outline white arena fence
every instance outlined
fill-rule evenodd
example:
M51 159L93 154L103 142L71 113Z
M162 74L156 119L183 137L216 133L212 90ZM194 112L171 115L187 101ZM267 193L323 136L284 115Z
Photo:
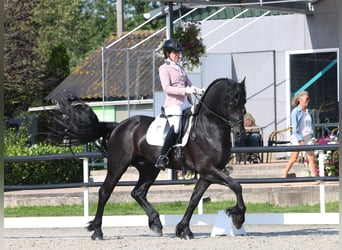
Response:
M339 150L339 144L328 144L326 145L284 146L272 147L244 147L232 148L232 153L271 152L313 151L318 151L319 157L319 176L315 177L275 178L242 178L236 180L243 184L279 183L310 182L319 182L320 194L320 213L302 213L298 214L294 213L276 214L246 214L246 224L339 224L339 217L338 213L326 213L325 208L325 182L336 181L340 181L338 176L329 177L324 175L324 152L330 150ZM5 218L5 228L23 228L46 227L68 227L68 225L79 226L84 227L89 220L89 187L101 186L103 182L89 182L89 167L88 162L90 158L94 158L101 157L101 153L91 152L84 152L86 153L28 156L5 157L3 162L22 162L76 158L83 160L83 182L79 183L53 184L31 185L4 185L5 191L24 190L51 189L69 188L82 187L84 195L84 217L51 217L29 218ZM113 219L104 219L104 226L143 226L147 225L147 216L130 216L133 220L127 220L127 216L109 216ZM213 225L218 215L203 214L203 202L201 201L198 208L198 215L195 214L191 222L194 225ZM157 180L153 185L175 185L194 184L197 180ZM182 215L162 215L161 219L164 225L175 225L181 219ZM117 186L134 186L137 181L120 181ZM135 221L132 225L129 221Z

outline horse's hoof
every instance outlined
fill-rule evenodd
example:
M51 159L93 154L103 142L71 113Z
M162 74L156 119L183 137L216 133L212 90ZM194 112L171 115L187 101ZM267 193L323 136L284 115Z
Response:
M151 226L150 228L152 231L153 232L158 236L163 236L163 233L162 228L161 228L157 226Z
M194 237L192 232L191 231L187 233L184 231L176 230L176 236L182 239L189 240L193 239Z
M231 218L232 222L236 229L241 229L245 220L245 218L244 211L237 208L237 207L234 207L226 209L226 212L227 216Z
M181 239L190 240L194 238L193 235L183 235L181 238Z
M101 232L94 232L92 236L91 237L92 240L103 240L103 233Z

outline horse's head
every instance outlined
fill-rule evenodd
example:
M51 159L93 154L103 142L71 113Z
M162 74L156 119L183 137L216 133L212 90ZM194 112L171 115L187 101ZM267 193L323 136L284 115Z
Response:
M242 136L245 130L244 125L243 117L245 112L246 94L245 87L245 79L240 82L237 82L226 78L222 78L214 81L207 89L202 98L202 105L206 107L212 113L228 124L235 137L238 138Z
M245 80L244 78L240 83L238 82L232 82L231 85L232 85L228 95L228 100L229 100L226 107L227 109L227 113L228 121L230 122L230 126L234 135L236 138L240 138L244 133L245 132L244 123L245 105L246 101Z

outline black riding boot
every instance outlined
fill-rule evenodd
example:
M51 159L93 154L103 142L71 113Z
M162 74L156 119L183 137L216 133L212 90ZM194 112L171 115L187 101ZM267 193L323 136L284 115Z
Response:
M161 150L160 154L161 154L158 158L155 164L155 167L161 170L165 170L165 169L169 162L168 154L171 148L175 143L177 139L177 135L174 131L174 127L172 126L171 126L165 139L164 144Z

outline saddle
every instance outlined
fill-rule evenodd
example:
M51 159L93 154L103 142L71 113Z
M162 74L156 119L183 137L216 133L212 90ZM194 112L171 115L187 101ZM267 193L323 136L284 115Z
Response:
M146 139L148 144L156 146L163 146L166 135L169 131L170 125L165 114L162 109L161 114L156 117L154 121L150 125L146 134ZM192 112L191 108L187 108L189 109L184 110L182 114L181 123L181 127L175 147L176 146L184 147L187 143L189 136L192 123Z

